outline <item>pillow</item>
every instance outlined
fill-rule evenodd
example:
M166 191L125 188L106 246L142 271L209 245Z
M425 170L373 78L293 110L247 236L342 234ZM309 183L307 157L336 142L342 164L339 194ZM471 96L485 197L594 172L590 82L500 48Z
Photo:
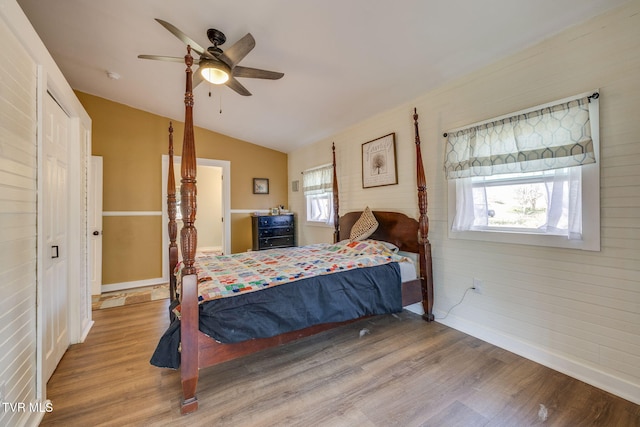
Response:
M379 243L380 243L393 253L398 253L399 249L395 244L389 242L383 241L379 241Z
M366 239L374 233L378 227L379 224L375 218L368 205L363 212L360 217L355 223L352 228L350 234L350 241L358 241Z

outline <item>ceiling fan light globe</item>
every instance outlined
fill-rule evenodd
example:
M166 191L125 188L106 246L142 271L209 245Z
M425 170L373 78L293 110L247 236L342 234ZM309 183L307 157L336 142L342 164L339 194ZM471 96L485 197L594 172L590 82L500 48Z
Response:
M229 79L229 75L226 71L216 68L212 67L208 67L201 70L202 77L209 82L213 84L222 84L226 83Z

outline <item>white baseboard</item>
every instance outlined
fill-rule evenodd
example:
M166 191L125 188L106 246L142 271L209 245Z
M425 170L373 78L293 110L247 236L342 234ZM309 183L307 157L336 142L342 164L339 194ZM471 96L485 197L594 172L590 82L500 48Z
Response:
M34 427L38 427L41 423L44 417L45 412L31 412L29 417L25 424L27 426ZM54 409L55 411L55 406Z
M149 279L137 281L125 282L103 285L101 287L101 293L117 291L128 289L132 289L142 287L160 285L168 282L162 278L155 278L153 279Z
M88 335L88 334L90 331L95 322L93 320L89 322L88 322L85 328L80 337L79 343L83 343Z
M489 343L572 377L637 404L640 404L640 384L635 384L602 371L579 361L571 359L564 355L554 353L546 349L538 347L532 344L504 334L498 331L478 325L469 321L450 314L444 319L437 319L445 316L445 312L437 312L436 321Z

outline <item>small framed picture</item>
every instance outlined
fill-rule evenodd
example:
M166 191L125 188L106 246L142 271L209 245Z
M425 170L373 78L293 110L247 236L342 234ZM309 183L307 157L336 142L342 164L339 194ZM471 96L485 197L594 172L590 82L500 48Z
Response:
M271 208L271 215L278 215L279 213L279 209L277 208Z
M269 194L269 179L265 178L253 178L253 194Z

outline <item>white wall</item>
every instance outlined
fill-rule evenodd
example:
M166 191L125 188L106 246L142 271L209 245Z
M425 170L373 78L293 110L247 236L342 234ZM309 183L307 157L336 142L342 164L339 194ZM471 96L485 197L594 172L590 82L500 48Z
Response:
M36 394L36 346L36 315L35 310L36 288L36 251L37 183L36 179L37 157L36 132L36 86L37 74L36 65L23 49L16 48L18 42L2 20L0 20L0 80L3 84L0 90L0 293L0 341L3 350L0 355L0 389L6 402L31 402ZM0 425L18 425L26 421L28 414L0 410ZM8 81L10 89L5 86Z
M91 325L90 301L86 267L86 190L86 157L90 150L91 121L15 0L0 0L0 305L0 391L3 401L13 406L4 405L0 410L0 425L37 425L42 417L42 412L30 410L30 405L41 403L46 397L46 387L38 361L39 338L36 299L42 284L38 272L41 256L38 251L39 182L43 179L38 174L38 141L37 130L42 128L38 102L50 91L72 119L69 133L72 143L70 150L70 222L69 235L70 239L69 288L71 297L70 330L72 343L83 339Z
M413 106L418 108L423 155L427 176L431 244L433 249L436 316L441 316L460 299L475 277L484 281L484 295L470 294L443 322L640 404L640 208L640 23L640 1L633 1L625 6L568 30L522 52L418 97L415 101L371 118L348 130L289 154L289 181L300 179L301 170L331 161L331 142L336 141L341 213L362 209L366 205L379 210L397 210L418 217L412 119ZM447 193L443 169L444 131L591 90L600 88L601 170L601 252L596 252L448 239L447 234ZM360 144L395 131L399 163L399 185L362 190ZM301 244L331 240L331 229L307 227L300 220L299 239ZM292 209L304 218L304 199L302 193L289 190L289 202Z

